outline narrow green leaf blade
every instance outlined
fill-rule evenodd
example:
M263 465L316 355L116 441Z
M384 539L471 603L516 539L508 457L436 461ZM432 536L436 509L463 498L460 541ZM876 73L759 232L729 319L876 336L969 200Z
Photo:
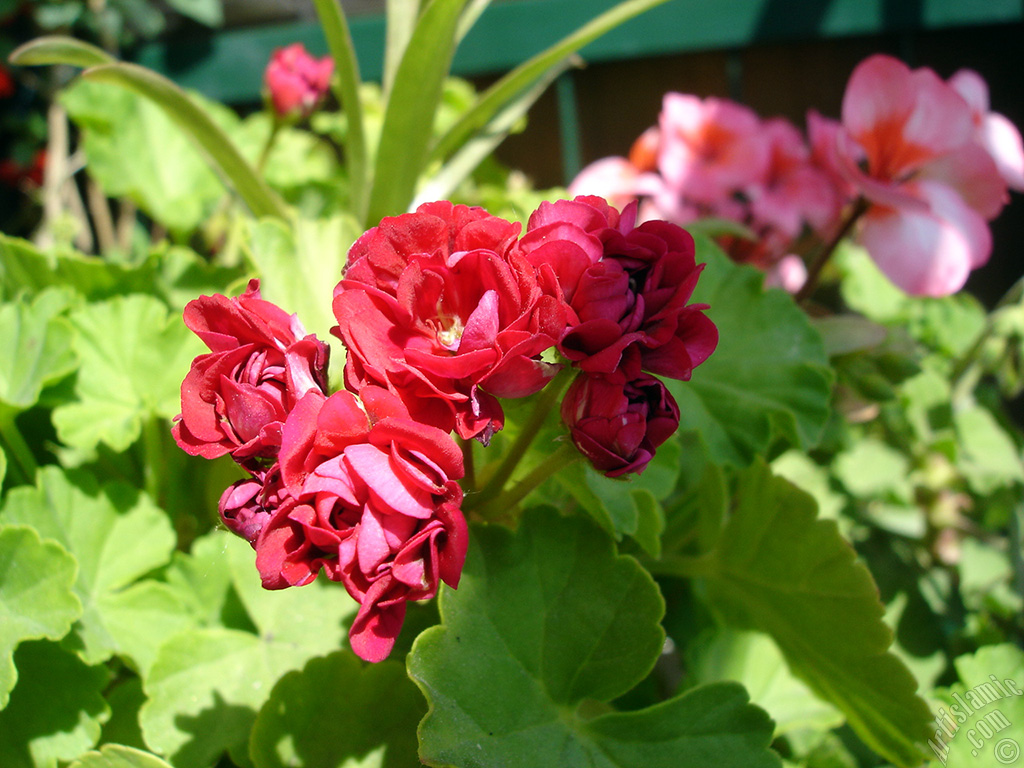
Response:
M385 217L404 213L412 202L419 177L425 167L431 130L455 47L455 32L465 0L432 0L421 15L404 53L388 98L383 127L377 152L367 223L375 224Z
M421 10L421 0L386 0L385 8L386 20L384 63L382 82L384 93L389 94L402 59L407 49Z
M78 39L64 36L53 35L37 38L20 46L11 53L8 60L12 65L23 66L65 64L84 68L104 64L114 63L116 59L102 49Z
M883 621L884 610L869 571L856 561L854 549L841 537L833 520L816 520L815 500L758 463L738 474L729 520L713 552L707 581L708 601L736 627L764 631L775 640L793 671L819 694L842 710L851 726L866 743L897 766L917 766L923 757L916 745L923 740L931 716L923 700L915 696L916 680L889 649L893 634Z
M431 160L443 160L450 156L475 134L483 129L506 105L562 61L599 37L632 18L668 0L627 0L595 18L558 43L520 65L499 80L482 94L475 105L441 138L431 152Z
M358 63L349 27L340 0L313 0L335 67L337 87L336 93L347 120L347 130L345 140L345 156L349 172L353 209L357 217L361 220L366 205L368 160L364 113L359 93L361 82Z
M65 635L82 612L82 604L72 590L76 577L77 563L64 547L53 541L42 541L37 531L29 526L0 524L0 710L6 705L9 694L17 679L17 671L13 662L14 651L20 643L27 640L44 639L58 640Z
M432 174L422 185L412 206L416 207L420 202L448 199L451 194L509 134L517 122L521 120L554 80L568 68L568 59L553 66L531 87L509 102L488 121L475 136L466 142L437 172Z
M276 193L268 187L252 166L248 163L217 124L191 100L188 94L168 79L148 69L130 63L116 63L97 66L83 72L82 77L90 81L114 83L147 97L163 108L171 119L205 151L210 161L256 216L275 216L287 219L287 209Z

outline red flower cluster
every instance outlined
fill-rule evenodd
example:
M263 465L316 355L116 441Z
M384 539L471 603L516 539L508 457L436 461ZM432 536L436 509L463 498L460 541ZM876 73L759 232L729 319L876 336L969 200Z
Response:
M542 274L551 274L567 306L568 322L557 348L580 372L562 403L562 416L575 445L596 467L610 477L642 472L656 450L678 427L680 411L661 381L642 372L688 381L694 368L711 355L718 341L717 329L704 313L706 305L688 304L703 266L696 264L693 238L677 225L653 220L635 227L637 204L628 205L621 213L599 197L579 197L541 205L530 219L520 247Z
M305 336L296 318L260 298L256 280L240 298L202 297L186 306L185 322L212 351L196 358L182 385L182 413L172 428L177 443L187 452L209 458L230 454L251 476L226 489L219 503L220 516L229 530L247 539L256 551L256 562L265 588L274 589L310 583L322 568L332 580L341 581L361 607L349 631L352 649L365 660L379 661L389 654L404 618L405 601L432 598L440 580L456 586L466 551L466 526L459 507L462 495L456 481L463 476L462 455L447 433L411 419L398 397L376 387L363 388L360 400L348 391L326 396L327 346L312 336Z
M250 475L224 491L218 509L226 527L251 542L264 586L273 589L310 583L320 571L342 584L361 607L349 631L352 649L373 662L388 656L404 618L406 601L432 598L441 581L456 587L466 554L467 528L461 509L463 457L449 433L486 444L505 422L500 399L529 396L541 390L561 368L555 349L580 372L564 397L561 412L576 447L608 477L643 471L657 449L678 427L680 410L656 374L684 380L714 350L718 333L700 305L689 304L699 273L692 238L676 225L653 221L635 227L636 205L621 213L596 197L541 205L520 239L520 226L470 207L440 201L383 221L353 244L344 274L334 291L335 333L346 345L345 391L327 392L327 348L281 309L261 299L255 280L241 298L201 297L187 306L184 320L212 351L196 358L182 385L182 412L172 431L184 451L209 458L230 454Z

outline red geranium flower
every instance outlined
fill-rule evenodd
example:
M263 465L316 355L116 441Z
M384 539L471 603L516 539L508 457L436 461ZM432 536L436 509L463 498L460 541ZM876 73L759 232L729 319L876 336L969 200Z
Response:
M514 248L520 227L477 208L439 202L423 204L413 213L385 219L353 245L344 277L336 288L333 309L339 324L334 330L347 346L346 386L356 392L369 383L386 387L399 396L415 419L487 444L492 434L502 428L504 416L498 397L524 397L539 391L557 371L559 366L540 360L541 353L555 345L566 327L565 307L553 285L542 283L535 268Z
M276 457L282 425L294 403L309 391L325 392L328 347L314 336L307 336L297 318L260 297L258 280L252 280L242 297L202 296L185 306L184 323L203 340L212 352L196 357L181 386L182 411L172 430L178 445L189 454L213 458L229 453L239 462L257 470L265 459Z
M706 305L688 304L703 266L696 264L693 238L679 226L663 221L648 221L635 228L636 204L629 205L621 214L601 198L584 196L541 205L531 217L521 247L531 262L555 276L570 307L569 329L560 341L559 350L580 369L592 373L611 374L623 364L624 355L639 355L642 370L680 380L689 380L693 368L705 360L717 346L717 329L704 313Z
M380 661L389 654L403 622L406 601L432 598L441 581L457 587L469 537L460 508L462 493L456 481L463 476L462 454L452 439L441 430L412 421L396 396L371 386L364 391L362 408L352 393L341 391L325 399L319 392L310 392L295 406L285 425L280 457L284 497L260 531L256 541L257 565L265 587L273 589L310 583L321 569L333 580L340 581L361 607L350 628L351 647L363 660Z

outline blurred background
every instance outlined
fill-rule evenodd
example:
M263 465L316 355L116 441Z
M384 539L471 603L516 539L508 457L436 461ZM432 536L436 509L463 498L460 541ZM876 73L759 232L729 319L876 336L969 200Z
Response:
M1019 0L672 0L584 48L577 67L564 74L531 111L527 125L498 148L497 159L525 174L538 189L565 185L585 164L607 155L624 155L642 131L657 121L663 95L669 91L728 97L748 105L763 117L782 115L802 127L808 108L837 118L844 87L854 64L873 52L891 53L913 66L929 66L945 78L964 67L979 71L989 84L992 109L1024 126L1024 4ZM178 83L244 112L260 108L262 71L273 49L300 40L316 55L327 52L311 0L0 0L0 54L5 56L20 43L46 33L70 33L168 75ZM29 71L0 65L0 229L11 234L29 234L36 214L28 193L40 177L49 96L74 74L56 67ZM480 88L614 4L616 0L494 0L460 46L452 71ZM994 302L1019 275L1024 241L1024 217L1017 199L993 224L995 251L989 265L973 274L969 288L987 304ZM372 81L381 75L385 0L342 0L358 51L363 78Z

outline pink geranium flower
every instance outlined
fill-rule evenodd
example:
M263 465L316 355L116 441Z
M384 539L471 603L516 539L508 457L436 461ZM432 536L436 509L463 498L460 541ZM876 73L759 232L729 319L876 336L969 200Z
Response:
M970 271L986 262L992 246L986 220L997 214L1006 198L1006 190L993 159L974 142L975 129L970 106L958 92L928 68L913 70L891 56L875 55L858 64L848 84L842 106L842 130L837 133L836 159L840 170L869 204L860 226L859 238L884 273L897 285L910 294L939 296L955 292L964 284Z
M963 69L958 71L950 78L949 83L965 100L970 107L975 141L987 151L993 159L1004 182L1012 189L1024 192L1024 142L1018 129L1003 115L990 111L988 87L983 78L972 70Z
M664 96L660 122L660 142L658 168L667 185L689 199L703 203L714 203L729 197L733 192L761 179L770 161L770 148L761 131L761 121L750 108L728 100L711 97L704 99L689 94L669 93Z

